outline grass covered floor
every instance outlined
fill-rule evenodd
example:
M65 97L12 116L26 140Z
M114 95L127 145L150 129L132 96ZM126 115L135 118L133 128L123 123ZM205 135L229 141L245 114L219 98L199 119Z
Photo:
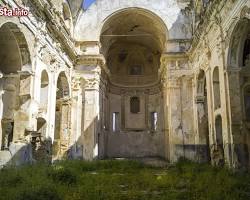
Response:
M138 162L132 161L117 161L96 161L92 162L74 161L70 161L62 162L52 166L41 165L25 166L18 168L8 168L0 170L0 199L7 200L105 200L246 200L250 199L250 174L235 174L228 170L224 169L213 168L207 165L201 165L188 162L181 162L173 166L165 168L157 168L146 166Z

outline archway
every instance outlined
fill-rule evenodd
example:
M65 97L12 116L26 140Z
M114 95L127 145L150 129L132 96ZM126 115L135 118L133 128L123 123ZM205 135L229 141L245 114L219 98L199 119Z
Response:
M202 162L206 162L211 160L210 153L209 133L208 113L208 109L207 90L206 77L205 73L202 69L198 75L197 86L197 95L196 100L197 104L198 120L199 145L200 147L199 150L199 161Z
M241 19L237 24L233 32L232 32L230 44L228 52L228 70L232 72L228 72L228 79L230 101L232 134L234 146L233 152L235 155L235 159L234 161L238 167L246 166L250 164L249 153L250 139L249 135L250 129L250 118L249 114L250 102L250 91L249 89L250 81L250 19Z
M47 123L45 119L43 118L38 118L37 121L37 134L38 132L41 137L46 138L46 133Z
M15 124L14 115L16 111L20 108L22 101L19 101L21 82L20 80L22 79L20 72L26 70L30 68L30 57L26 40L23 34L17 26L17 25L9 22L4 24L0 28L0 47L1 45L0 54L0 101L0 108L1 130L1 149L8 149L10 144L17 136L14 132L14 128ZM23 130L19 129L21 130L16 130L18 135L24 135ZM26 93L23 90L22 93Z
M158 80L158 70L160 66L160 60L161 54L165 49L167 35L168 31L161 19L149 11L143 9L133 8L125 9L110 16L105 22L102 29L100 39L102 45L101 52L105 57L107 65L111 73L110 79L113 84L121 86L146 86L156 84Z
M71 106L69 97L70 93L68 80L66 75L65 72L61 72L58 76L57 83L56 99L55 118L54 133L53 154L54 158L52 159L60 159L64 157L68 149L69 143L69 139L70 131L69 133L70 117L70 106Z
M110 71L109 79L110 89L108 96L110 107L106 110L109 110L109 125L110 129L107 138L107 149L106 155L109 157L145 157L149 156L154 157L164 157L166 152L159 150L165 148L164 137L164 133L159 130L163 129L163 105L161 101L161 91L155 88L160 88L160 79L159 75L160 61L161 56L164 51L168 34L168 30L162 20L156 15L150 11L138 8L127 8L114 13L105 20L100 36L101 46L101 53L105 56L107 66Z

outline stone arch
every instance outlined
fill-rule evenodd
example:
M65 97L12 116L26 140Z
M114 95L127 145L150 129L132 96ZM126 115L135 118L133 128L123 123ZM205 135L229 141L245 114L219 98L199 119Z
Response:
M110 115L109 127L113 128L107 138L108 144L105 150L107 153L107 157L119 157L158 156L162 153L157 149L164 148L165 144L160 138L164 133L160 131L163 126L163 111L160 109L163 103L159 99L161 95L160 84L161 86L159 71L161 63L161 55L165 52L166 42L168 38L168 30L164 21L156 14L144 8L136 7L128 7L114 10L103 19L101 28L98 37L101 44L100 53L105 57L106 65L110 72L107 78L111 89L108 93L108 104L107 108ZM159 141L157 145L149 137L148 132L159 133L156 137ZM137 132L138 135L144 142L139 142L133 132ZM118 139L124 143L117 143ZM145 142L147 145L142 144Z
M234 67L238 68L243 67L243 59L242 61L244 47L245 41L249 36L250 28L250 20L245 18L241 19L240 19L235 26L231 34L229 46L228 56L227 58L228 66L230 67Z
M250 128L249 105L250 101L249 96L250 75L249 77L250 69L250 20L242 16L241 16L235 25L230 35L229 41L230 41L229 45L227 58L228 66L227 68L228 72L228 80L230 103L231 123L232 137L234 145L234 152L236 161L239 166L244 166L248 165L250 152L249 153L250 139L249 134ZM240 135L240 137L235 137L236 135Z
M47 134L46 131L47 127L47 123L46 119L40 117L38 118L37 119L37 134L38 132L40 136L44 138L46 138Z
M214 104L214 108L215 110L221 107L221 101L220 86L220 76L219 67L215 67L213 71L213 90Z
M54 160L58 159L62 159L65 155L68 149L70 132L70 123L71 117L70 119L71 114L70 111L71 111L70 90L68 79L66 73L63 71L59 73L57 80L56 102L55 111L55 118L54 133L53 154L53 158Z
M108 18L114 14L116 14L121 11L128 9L141 9L152 13L164 22L165 26L170 29L174 27L177 23L176 22L182 18L181 7L175 0L171 0L167 1L163 0L150 0L146 2L144 1L120 1L120 0L111 3L109 0L102 0L92 4L90 8L80 14L77 21L75 35L76 40L83 41L98 41L103 25ZM176 37L172 32L170 37ZM183 34L183 37L186 38L185 34Z
M11 22L7 22L0 27L0 38L2 38L1 42L1 46L0 57L4 57L6 59L1 59L0 68L2 72L7 74L11 73L15 73L18 71L23 71L30 70L31 68L31 64L30 55L27 42L24 35L21 31L17 25ZM8 66L8 68L5 67Z
M114 20L114 18L121 16L119 15L123 15L125 16L130 14L131 10L133 15L133 12L139 14L137 15L141 14L152 19L152 23L153 21L158 26L156 30L158 31L159 29L163 36L162 48L164 48L166 40L168 39L168 30L167 26L163 20L156 14L150 10L137 7L128 7L130 8L126 8L119 10L118 10L112 13L104 19L103 20L101 28L98 34L100 37L106 30L106 29L110 28L109 25L110 22ZM100 40L101 42L101 37Z
M0 132L2 144L1 145L2 149L8 149L9 146L16 138L24 136L25 128L28 119L24 113L20 111L21 106L25 101L27 99L21 99L20 96L29 94L29 88L27 83L25 89L23 84L21 83L26 81L26 76L19 72L24 71L29 71L31 68L31 64L30 55L26 39L25 39L24 35L17 25L11 22L5 22L0 28L0 61L1 59L0 68L0 110L1 128ZM28 89L25 91L23 90Z
M141 86L157 84L159 80L158 74L158 70L160 66L160 55L164 52L167 38L168 31L163 21L158 16L147 10L139 8L126 8L113 13L105 19L102 27L100 36L101 48L101 52L106 59L108 67L111 73L111 83L119 86L124 85L129 86L134 85L135 81ZM126 80L120 77L126 75ZM134 71L139 73L129 73Z
M59 99L66 98L70 96L70 90L68 78L65 72L63 71L59 73L57 80L57 92L56 90L57 94L57 99Z

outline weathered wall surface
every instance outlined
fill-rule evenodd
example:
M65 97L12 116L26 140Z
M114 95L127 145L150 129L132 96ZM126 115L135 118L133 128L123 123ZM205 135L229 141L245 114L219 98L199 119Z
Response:
M129 90L127 96L124 92L124 95L115 94L109 93L110 105L110 126L111 128L107 136L107 157L131 157L129 158L138 157L160 157L164 158L165 156L164 147L165 149L165 142L164 144L165 136L163 130L163 110L161 110L162 105L162 101L161 94L151 94L135 95L140 97L141 103L141 109L139 114L130 114L130 98L134 96L129 96ZM152 130L151 125L151 116L149 115L153 112L157 112L157 124L156 130ZM112 130L113 123L112 114L115 113L119 113L119 124L117 130ZM130 88L130 92L133 93L133 92Z
M144 0L130 1L118 0L114 1L104 0L98 0L87 10L79 15L76 26L75 31L75 37L77 41L99 41L100 36L102 27L105 21L112 15L124 9L133 8L141 8L153 13L159 17L165 24L169 31L169 39L185 39L191 37L191 29L190 22L185 15L181 12L180 5L177 4L176 0Z
M9 56L5 56L5 66L1 67L1 85L3 105L1 106L1 141L1 161L0 165L8 163L11 164L20 164L39 161L47 156L47 161L51 161L51 143L54 139L55 116L56 104L56 96L58 89L57 81L58 77L61 72L65 73L67 78L67 84L71 86L71 81L72 63L67 55L60 48L60 42L52 36L55 32L52 33L46 28L50 25L37 20L38 15L31 13L28 17L1 17L0 22L1 33L5 34L6 30L10 30L9 38L1 37L2 44L6 46L5 51ZM16 1L7 1L9 6L17 7ZM66 130L69 139L71 135L70 131L70 127L65 127L62 129ZM35 9L40 9L30 2L25 6L29 6ZM75 141L68 141L66 149L75 143ZM21 1L18 1L19 6L23 6ZM7 89L3 84L8 82ZM13 71L7 71L3 68L11 69ZM2 48L1 56L5 54ZM18 84L12 84L16 79ZM71 90L67 90L69 95L71 95ZM68 119L68 115L61 118ZM49 155L40 155L42 152ZM46 85L46 89L43 88L43 84ZM3 44L4 40L9 42ZM66 147L59 147L61 150ZM41 74L46 74L44 78ZM2 1L1 6L5 5Z
M241 127L244 123L244 107L242 104L242 85L239 72L241 68L240 64L236 64L236 60L241 61L243 48L239 49L231 44L236 42L240 46L244 42L245 32L243 27L238 35L235 39L232 34L234 29L238 26L239 22L244 18L246 23L249 6L249 1L224 1L222 2L216 2L211 10L210 20L207 20L200 35L193 40L194 47L191 52L190 60L197 78L200 72L204 70L206 81L206 96L202 96L207 100L207 105L201 103L208 108L207 116L203 119L207 120L209 131L208 135L209 139L210 154L213 163L218 162L219 159L224 159L227 164L234 167L246 165L248 159L247 141L245 137L248 133L244 132ZM198 113L202 113L204 108L198 101L194 106L194 111ZM201 131L197 131L197 143L203 143L205 138ZM222 118L221 127L221 136L219 134L219 127L216 122L219 116ZM218 78L213 75L218 68ZM195 80L195 87L198 88L198 79ZM216 7L221 8L220 12L216 12ZM227 62L232 58L234 63ZM195 98L200 96L196 91ZM199 114L194 117L198 120ZM237 52L233 57L232 52ZM218 84L219 92L216 90ZM222 137L222 141L218 140ZM222 147L217 147L221 145Z

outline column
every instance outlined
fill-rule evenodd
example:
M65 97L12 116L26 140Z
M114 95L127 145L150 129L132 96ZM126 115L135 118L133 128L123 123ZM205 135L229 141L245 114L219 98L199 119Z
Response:
M101 70L99 66L95 66L95 68L89 72L85 72L83 75L86 81L85 94L85 101L84 108L85 106L84 119L84 147L83 151L84 159L88 160L97 159L99 150L98 151L99 146L98 141L98 134L101 134L100 131L101 130L99 126L100 126L99 119L100 121L100 90L99 92L100 86L100 70Z
M168 107L168 114L169 134L169 158L170 162L174 162L178 161L179 158L185 156L184 149L185 138L182 128L183 124L182 123L182 113L181 94L181 90L180 83L178 79L169 79L167 85L167 101L169 106Z

